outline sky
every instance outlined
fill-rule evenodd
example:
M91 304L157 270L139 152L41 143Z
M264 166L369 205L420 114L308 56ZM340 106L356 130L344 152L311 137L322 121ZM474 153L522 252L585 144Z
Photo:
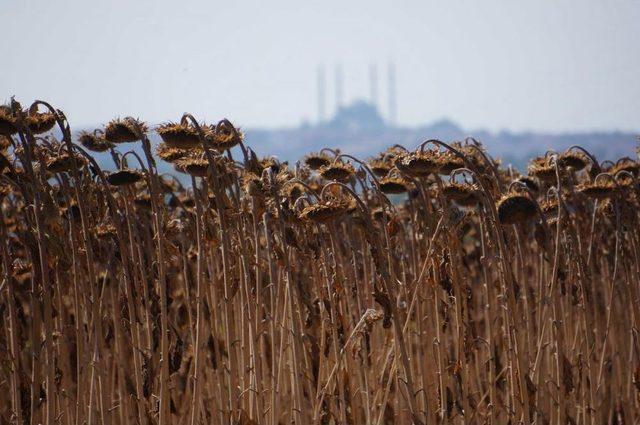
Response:
M210 122L225 117L244 128L291 126L317 119L316 71L320 65L326 69L328 115L335 109L333 70L338 63L344 72L344 99L348 102L369 96L369 67L375 63L379 77L379 104L382 115L387 116L387 65L393 61L396 71L398 124L411 126L448 118L468 129L557 132L603 130L640 131L640 0L450 0L446 1L310 0L198 1L178 0L0 0L0 24L3 34L0 44L0 101L8 101L13 94L25 106L36 99L47 100L65 111L73 127L102 124L114 117L132 115L152 123L178 120L184 111Z

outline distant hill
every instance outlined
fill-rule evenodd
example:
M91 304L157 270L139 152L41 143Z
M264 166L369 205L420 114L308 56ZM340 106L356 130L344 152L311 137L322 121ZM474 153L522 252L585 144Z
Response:
M590 151L601 161L607 159L616 159L622 156L635 157L637 134L616 131L606 132L565 133L561 134L526 132L519 133L504 131L495 133L484 130L466 130L450 120L442 120L416 127L406 127L387 125L374 106L361 100L348 106L340 108L331 120L317 124L305 124L295 127L271 129L243 128L246 144L260 155L267 156L273 155L293 163L312 151L318 151L324 147L338 148L343 152L362 158L367 158L394 144L400 144L410 149L427 139L436 138L446 142L461 140L468 136L472 136L484 144L492 156L502 159L504 164L510 164L520 169L524 169L527 160L536 155L542 155L548 150L564 150L574 145L579 145ZM109 155L98 155L98 160L108 168L111 163ZM161 171L172 171L169 164L161 164ZM155 144L160 138L153 132L150 137ZM123 146L124 149L139 148L134 146L128 147ZM239 152L234 154L236 158L240 157Z
M298 127L275 129L245 129L246 142L258 153L264 155L275 155L282 159L295 160L312 151L316 151L325 147L340 148L343 152L362 157L370 156L391 145L398 143L410 148L414 147L424 140L435 138L448 142L472 136L484 144L493 156L502 158L504 163L510 163L519 168L523 167L526 160L534 155L544 154L548 150L563 150L575 145L579 145L589 150L600 160L618 158L622 156L635 156L636 142L638 134L615 131L607 132L564 133L560 134L527 132L517 133L506 131L494 133L483 130L468 131L449 120L442 120L416 127L403 127L386 125L373 106L364 102L357 102L349 106L341 108L331 121L315 125L302 125Z

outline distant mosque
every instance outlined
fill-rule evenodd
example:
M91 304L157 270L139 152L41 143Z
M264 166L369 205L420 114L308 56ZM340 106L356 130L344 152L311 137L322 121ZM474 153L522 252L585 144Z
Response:
M352 132L367 130L376 130L395 126L397 114L395 66L391 61L387 68L387 103L386 118L381 113L378 100L378 78L376 65L369 65L369 100L357 100L350 104L344 106L343 95L343 73L341 65L336 66L334 75L335 83L335 107L332 118L327 119L326 110L326 82L324 66L319 66L317 70L317 126L321 127L346 130Z

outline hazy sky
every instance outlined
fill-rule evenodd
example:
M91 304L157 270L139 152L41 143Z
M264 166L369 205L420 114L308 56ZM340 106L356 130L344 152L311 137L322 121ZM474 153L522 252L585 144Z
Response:
M386 67L389 60L396 63L399 123L412 125L449 117L467 128L558 131L600 129L640 130L640 0L596 0L338 1L194 1L160 0L103 1L87 0L0 0L0 59L0 102L14 95L26 105L36 98L46 99L66 111L73 126L103 123L116 116L133 115L154 123L178 119L185 110L211 122L224 116L243 127L291 125L316 118L316 69L320 63L326 66L329 111L334 107L333 68L340 62L345 72L345 100L369 96L368 68L377 62L382 113L386 114Z

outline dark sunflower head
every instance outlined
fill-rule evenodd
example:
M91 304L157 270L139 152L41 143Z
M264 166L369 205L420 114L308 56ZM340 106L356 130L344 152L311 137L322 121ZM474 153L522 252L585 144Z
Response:
M372 172L381 178L386 176L393 167L390 161L382 158L378 158L368 161L368 165Z
M174 162L174 166L178 171L186 173L195 177L205 177L207 174L209 166L209 162L203 155L199 154L197 155L190 155L182 158Z
M409 186L406 180L400 177L394 176L389 176L387 177L383 177L379 182L379 187L380 191L386 194L400 194L405 193L409 190Z
M294 181L294 182L285 183L280 192L281 196L289 200L289 202L293 203L304 194L307 190L303 185L299 183Z
M427 150L408 153L398 156L395 161L395 164L399 171L404 174L411 177L424 177L439 172L440 166L439 159L440 155L437 150Z
M329 222L337 219L346 214L350 208L350 203L343 200L331 199L305 207L298 217L302 220L307 220L319 223Z
M444 186L442 190L443 196L460 206L471 207L478 205L480 199L477 193L477 189L474 185L467 183L450 182L450 183Z
M608 179L596 179L595 181L588 183L581 184L577 188L578 192L582 193L588 197L594 199L606 199L612 197L615 193L616 186L614 182Z
M625 171L637 176L640 174L640 164L636 161L630 158L626 157L621 159L613 166L611 170L611 174L616 174L621 171Z
M0 135L7 136L11 136L17 132L16 118L12 112L10 107L4 105L0 105Z
M314 170L318 170L321 168L330 164L332 160L329 156L323 153L310 153L305 157L304 162L310 169Z
M144 177L143 173L137 170L131 169L122 169L117 171L109 173L106 177L108 183L114 186L125 186L132 185L142 180Z
M267 191L264 186L262 179L256 175L252 173L246 172L242 177L242 187L245 193L249 195L249 196L261 198L266 197Z
M168 162L173 163L186 157L190 155L194 151L191 149L185 149L171 146L166 143L159 143L156 148L156 152L158 156L164 161Z
M333 180L341 182L348 182L355 174L355 169L351 164L340 161L333 161L328 165L322 166L319 170L320 175L327 180Z
M56 118L52 113L48 112L41 113L35 112L30 112L26 117L26 123L30 131L34 134L39 134L47 132L51 130L55 126L56 122Z
M564 168L571 168L576 171L579 171L583 169L589 164L589 160L587 156L583 153L570 150L563 153L558 156L558 165Z
M528 172L530 176L536 177L540 180L548 183L552 183L556 181L556 171L555 167L551 161L549 157L539 157L533 159L528 166Z
M144 133L146 130L146 126L140 122L130 118L125 119L116 119L111 121L105 126L104 135L109 142L116 143L120 143L135 142L140 140L140 135L136 132L138 126Z
M189 149L201 146L200 138L197 129L186 123L166 123L157 127L156 131L163 141L168 147L182 149Z
M79 168L86 164L86 159L79 155L71 155L66 152L58 154L48 157L46 161L46 168L48 172L55 173L70 172L74 167L74 165Z
M110 142L105 139L104 135L100 134L96 132L91 133L82 131L77 138L81 145L90 151L95 152L104 152L114 147L114 145Z
M503 224L513 224L524 223L534 218L537 212L537 206L535 200L525 194L516 192L510 192L502 197L499 201L497 206L499 221Z
M229 120L223 119L214 127L210 127L210 131L208 134L208 139L214 149L221 151L229 150L242 142L243 138L242 132L238 129L237 130Z
M461 168L465 167L464 160L448 150L440 155L439 160L440 167L439 170L440 174L444 175L448 175L455 170Z

